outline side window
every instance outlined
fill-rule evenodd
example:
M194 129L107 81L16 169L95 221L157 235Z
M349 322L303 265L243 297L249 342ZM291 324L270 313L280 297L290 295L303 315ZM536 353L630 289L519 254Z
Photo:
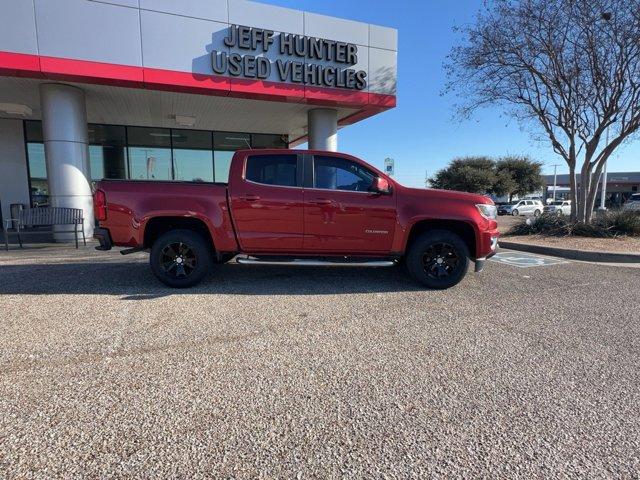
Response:
M526 201L526 205L533 205L533 202L531 201Z
M350 191L360 191L364 192L368 191L372 184L375 177L373 173L358 164L358 163L336 157L326 156L314 156L314 188Z
M261 184L293 187L297 186L297 155L276 155L256 155L247 157L246 171L245 176L246 180Z

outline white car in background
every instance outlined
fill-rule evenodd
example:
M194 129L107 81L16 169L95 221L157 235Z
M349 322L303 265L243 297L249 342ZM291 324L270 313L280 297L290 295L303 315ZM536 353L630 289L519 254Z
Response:
M544 213L560 215L565 215L569 216L571 213L571 200L559 200L553 202L549 205L545 206L543 211Z
M622 209L625 211L633 211L640 212L640 193L636 194L632 194L632 195L627 202L623 205Z
M542 214L544 207L543 203L539 200L521 200L514 205L511 210L511 214L514 216L527 215L532 215L537 216Z

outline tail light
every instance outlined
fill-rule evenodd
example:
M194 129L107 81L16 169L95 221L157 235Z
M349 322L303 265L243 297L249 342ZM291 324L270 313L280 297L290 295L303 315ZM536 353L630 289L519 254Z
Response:
M101 221L106 220L107 216L107 212L106 195L104 191L98 189L94 194L94 213L96 220Z

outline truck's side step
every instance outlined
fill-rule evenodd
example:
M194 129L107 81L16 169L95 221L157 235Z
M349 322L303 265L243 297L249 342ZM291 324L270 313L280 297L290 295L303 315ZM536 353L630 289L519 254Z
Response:
M235 258L238 263L246 265L273 265L296 266L351 267L390 267L397 264L397 260L363 260L352 258L339 258L323 259L301 258L277 257L261 257L239 256Z

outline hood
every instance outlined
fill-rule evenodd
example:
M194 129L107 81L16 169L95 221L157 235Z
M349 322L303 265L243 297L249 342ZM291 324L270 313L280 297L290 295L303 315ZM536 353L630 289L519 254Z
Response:
M475 204L485 204L494 205L493 200L487 196L457 191L433 189L427 189L403 187L411 196L420 197L427 199L456 200L455 201L467 202Z

